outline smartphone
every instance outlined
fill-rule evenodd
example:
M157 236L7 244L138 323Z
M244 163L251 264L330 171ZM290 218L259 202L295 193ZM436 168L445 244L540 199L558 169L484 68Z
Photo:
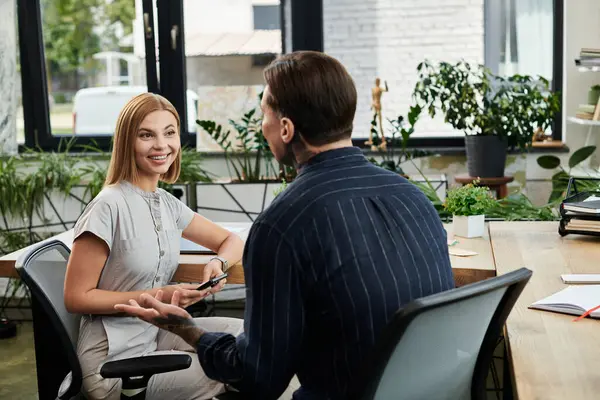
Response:
M202 283L196 290L202 291L203 290L216 286L221 280L225 279L228 275L227 273L222 273L224 274L215 277L206 282Z

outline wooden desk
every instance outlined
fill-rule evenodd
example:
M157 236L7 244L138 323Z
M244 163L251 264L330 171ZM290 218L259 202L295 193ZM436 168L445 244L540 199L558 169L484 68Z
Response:
M465 257L450 256L455 279L457 287L495 276L495 270L489 237L487 228L485 238L476 238L470 239L456 238L459 242L456 247L477 252L477 256ZM203 269L212 256L208 255L181 254L179 267L174 276L173 280L177 282L203 282ZM0 277L10 277L19 278L14 266L16 261L21 254L28 250L32 246L29 246L9 254L0 257ZM242 265L239 263L229 268L227 282L233 284L244 284L244 274ZM242 239L246 239L251 223L244 222L240 223L218 223L226 228L231 230L246 229L242 232L238 232ZM46 240L58 239L70 248L73 240L73 231L69 230L52 237ZM449 238L453 237L452 224L444 224Z
M455 238L458 242L454 247L479 253L475 256L463 257L450 255L456 286L461 286L489 278L494 277L496 273L494 258L490 241L489 230L489 224L486 224L483 238L470 238L454 237L451 222L444 225L449 239Z
M506 325L509 359L512 365L514 390L520 400L527 399L596 399L600 397L600 321L587 319L572 323L574 316L529 309L529 305L566 287L559 275L567 273L600 273L600 238L575 235L560 237L557 232L558 222L492 222L490 226L491 240L498 276L525 266L534 272L532 276L509 316Z

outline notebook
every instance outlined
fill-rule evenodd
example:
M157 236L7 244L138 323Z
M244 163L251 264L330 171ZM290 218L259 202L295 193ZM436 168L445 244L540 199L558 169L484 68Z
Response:
M575 315L582 315L587 311L600 305L600 285L579 285L575 286L570 286L550 296L531 304L529 308ZM600 318L600 308L590 314L590 318Z
M570 203L566 202L562 204L565 211L569 211L578 213L591 214L600 214L600 197L596 196L591 196L580 202L574 202Z
M215 254L213 251L203 246L182 237L180 239L180 254ZM225 226L225 228L232 232L237 233L241 238L245 237L246 232L250 227L231 227Z
M561 277L562 281L566 284L600 284L600 274L562 274Z
M215 254L214 252L207 248L196 243L181 237L180 242L180 254Z

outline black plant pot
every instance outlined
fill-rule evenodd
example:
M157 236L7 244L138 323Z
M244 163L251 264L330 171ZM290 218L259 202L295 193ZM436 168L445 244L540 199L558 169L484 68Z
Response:
M495 136L486 136L466 135L465 142L468 172L471 177L489 178L496 177L503 177L505 168L507 152L507 142Z

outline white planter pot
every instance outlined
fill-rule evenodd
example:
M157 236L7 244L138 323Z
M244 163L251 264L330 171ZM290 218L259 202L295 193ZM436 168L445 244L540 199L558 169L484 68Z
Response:
M467 216L461 216L453 215L453 227L454 235L467 238L482 237L484 233L485 221L485 215Z

